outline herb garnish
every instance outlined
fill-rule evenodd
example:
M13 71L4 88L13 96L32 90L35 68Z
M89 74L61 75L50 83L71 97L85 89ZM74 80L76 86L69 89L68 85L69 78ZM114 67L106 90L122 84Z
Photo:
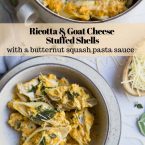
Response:
M47 109L39 113L35 116L33 116L33 120L38 121L48 120L54 117L55 113L56 115L56 110L52 109L51 110Z
M51 89L55 87L48 87L42 86L41 90L41 94L44 96L47 96L47 93L45 91L46 87L47 89Z
M38 86L31 86L33 87L29 90L28 91L28 92L32 92L36 93L37 87Z
M16 127L16 129L20 129L21 125L21 122L19 121L17 121L15 125Z
M66 91L66 93L68 97L70 100L74 100L74 96L75 97L79 96L79 94L75 92L73 92L71 93L70 91Z
M133 106L136 107L139 109L142 109L143 107L143 105L138 103L137 103Z
M46 145L46 140L44 136L40 143L40 145Z
M137 123L138 123L138 127L141 133L141 134L145 136L145 113L143 113L139 119Z
M47 94L44 89L43 91L42 89L41 94L44 96L48 95Z
M39 112L43 106L41 105L36 108Z

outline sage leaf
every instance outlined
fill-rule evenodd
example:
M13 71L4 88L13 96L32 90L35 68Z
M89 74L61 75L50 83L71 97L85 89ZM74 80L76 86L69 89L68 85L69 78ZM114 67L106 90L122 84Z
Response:
M141 134L145 136L145 113L143 113L138 121L138 126L141 133Z
M38 86L31 86L33 87L29 90L28 91L28 92L32 92L36 93L37 87Z
M44 136L42 140L41 139L40 145L46 145L46 141Z
M141 104L136 103L134 106L135 107L139 108L137 109L142 109L143 107L143 105Z

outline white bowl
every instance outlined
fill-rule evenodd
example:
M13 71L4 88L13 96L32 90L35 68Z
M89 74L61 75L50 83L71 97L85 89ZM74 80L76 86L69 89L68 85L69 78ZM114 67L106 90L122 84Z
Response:
M119 107L114 95L108 84L106 82L95 70L86 64L80 61L73 58L67 57L58 57L52 56L54 57L37 57L26 61L22 63L14 68L4 76L0 83L0 91L1 89L0 96L0 114L2 117L0 120L0 133L1 143L4 145L14 145L18 144L19 138L18 140L19 135L12 129L7 125L7 121L9 116L9 111L7 108L7 102L11 100L13 89L17 83L26 81L38 76L40 72L45 74L49 73L53 73L60 77L66 77L71 82L77 83L89 89L89 90L98 101L98 105L93 108L93 112L95 115L95 122L92 128L91 135L92 141L89 145L116 145L119 143L121 128L121 121Z

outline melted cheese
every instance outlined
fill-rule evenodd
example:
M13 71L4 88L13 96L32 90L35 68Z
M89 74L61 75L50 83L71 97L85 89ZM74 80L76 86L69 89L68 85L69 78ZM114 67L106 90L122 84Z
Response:
M84 0L71 1L57 0L43 0L43 4L51 10L59 14L65 16L63 17L68 17L72 19L76 19L88 21L89 20L91 20L91 18L101 19L105 19L111 17L112 17L121 13L127 9L127 4L129 8L129 6L133 3L131 1L128 5L128 1L126 0L90 0L92 1Z

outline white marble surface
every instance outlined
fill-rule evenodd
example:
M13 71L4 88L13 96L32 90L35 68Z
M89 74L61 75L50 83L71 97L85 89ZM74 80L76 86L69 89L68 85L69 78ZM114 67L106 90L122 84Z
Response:
M90 65L94 68L100 72L100 73L107 81L112 88L114 92L119 103L120 108L121 112L122 120L122 128L121 139L119 145L145 145L145 137L141 135L137 127L137 120L139 117L145 110L144 108L142 109L137 109L134 105L136 102L141 103L144 107L145 105L145 97L140 97L142 98L130 96L125 93L123 89L121 83L122 79L122 73L125 62L127 58L128 57L102 57L90 58L92 57L84 58L80 57L79 59L85 62Z

